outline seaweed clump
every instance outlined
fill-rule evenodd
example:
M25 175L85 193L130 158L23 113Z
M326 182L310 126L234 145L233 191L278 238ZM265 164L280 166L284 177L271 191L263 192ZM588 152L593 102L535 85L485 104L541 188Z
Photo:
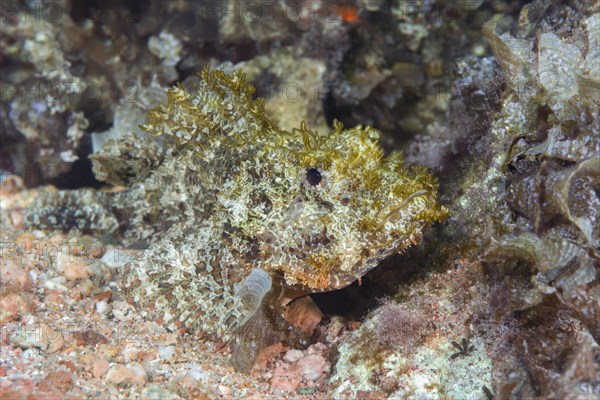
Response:
M495 290L496 298L490 305L493 318L500 325L512 320L516 356L524 363L529 378L512 385L513 394L559 397L575 394L597 393L600 382L584 373L572 373L579 368L599 371L598 363L578 357L584 347L595 354L598 346L577 342L576 338L586 337L597 344L600 339L600 284L598 280L600 229L598 222L600 183L600 81L598 44L600 15L594 7L577 3L572 6L560 5L541 7L539 18L531 19L532 6L524 7L514 33L498 33L503 21L499 18L488 22L483 30L495 54L504 85L498 103L484 111L450 108L454 126L483 127L478 135L465 142L467 146L452 148L462 156L462 166L471 169L452 190L441 189L448 195L457 196L451 207L455 219L449 228L466 239L465 244L473 250L485 249L479 254L489 267L490 277L501 282ZM505 361L496 359L496 393L510 380ZM494 86L482 79L472 89L488 90ZM459 79L456 94L466 88ZM568 371L567 365L574 362L579 364ZM454 102L468 101L458 97ZM474 96L471 89L466 98Z

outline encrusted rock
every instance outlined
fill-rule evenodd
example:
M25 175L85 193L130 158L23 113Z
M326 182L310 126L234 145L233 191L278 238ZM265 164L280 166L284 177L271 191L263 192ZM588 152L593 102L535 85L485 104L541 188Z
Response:
M143 385L147 382L148 377L146 371L142 365L134 362L126 365L118 364L112 366L106 375L105 380L106 382L118 385L128 384Z

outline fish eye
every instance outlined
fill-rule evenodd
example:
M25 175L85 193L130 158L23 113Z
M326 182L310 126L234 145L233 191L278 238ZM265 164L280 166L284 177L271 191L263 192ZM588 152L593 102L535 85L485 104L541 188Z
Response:
M309 184L313 186L318 186L322 179L321 173L315 168L308 168L306 172L306 178Z

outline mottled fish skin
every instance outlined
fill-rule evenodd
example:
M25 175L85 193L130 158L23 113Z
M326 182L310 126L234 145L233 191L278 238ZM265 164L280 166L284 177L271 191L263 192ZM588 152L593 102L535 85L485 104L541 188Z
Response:
M437 202L437 181L423 168L404 168L401 154L393 153L386 157L378 144L379 132L372 128L359 126L346 130L335 120L331 134L323 136L306 128L304 123L292 132L282 131L265 115L262 99L252 100L254 87L246 82L243 72L228 73L206 69L199 74L201 79L196 93L188 93L179 85L167 91L168 103L148 113L148 123L142 127L153 139L139 139L132 136L109 141L101 151L93 155L94 172L109 183L128 186L129 203L124 205L131 220L123 236L153 241L141 258L126 266L123 272L123 287L129 297L151 318L157 319L173 331L196 329L227 339L258 326L257 317L278 307L275 293L286 287L298 293L334 290L348 285L365 274L387 256L400 252L420 240L422 230L430 223L445 219L448 211ZM236 368L247 370L255 357L238 354ZM256 348L266 344L258 340L247 346L237 336L238 348Z
M255 312L258 306L247 309L247 303L253 300L237 294L236 286L244 285L244 269L239 268L239 256L232 246L222 246L225 232L219 221L207 220L204 224L183 226L170 229L166 235L154 244L138 259L126 266L123 272L123 287L130 295L135 303L146 305L143 312L150 318L157 320L166 326L169 330L183 332L188 329L197 329L226 338L229 333L233 332Z

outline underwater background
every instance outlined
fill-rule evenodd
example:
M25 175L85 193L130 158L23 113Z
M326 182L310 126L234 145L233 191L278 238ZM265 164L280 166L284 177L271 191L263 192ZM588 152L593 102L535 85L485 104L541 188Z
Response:
M534 398L591 399L600 397L600 223L600 4L590 1L536 1L264 0L183 1L9 0L0 4L0 214L1 218L0 311L0 398L196 398L527 399ZM98 207L105 193L119 192L155 166L150 150L136 148L145 155L128 176L120 175L119 152L99 169L91 160L100 158L106 141L145 136L146 113L167 102L165 91L178 83L187 93L197 89L204 66L229 72L242 71L255 88L253 99L264 98L264 114L281 129L290 132L301 125L317 135L326 136L338 121L349 129L359 124L380 130L379 144L387 155L400 150L407 167L425 167L439 183L438 198L449 216L434 215L419 244L383 260L378 267L343 289L305 296L290 304L284 316L310 338L302 347L279 340L262 351L250 374L233 371L229 347L193 331L179 335L144 317L149 310L133 306L118 289L122 268L146 248L98 231L107 220ZM97 219L80 226L76 215L82 203ZM74 203L51 203L65 191L73 191ZM154 226L168 223L156 216Z

